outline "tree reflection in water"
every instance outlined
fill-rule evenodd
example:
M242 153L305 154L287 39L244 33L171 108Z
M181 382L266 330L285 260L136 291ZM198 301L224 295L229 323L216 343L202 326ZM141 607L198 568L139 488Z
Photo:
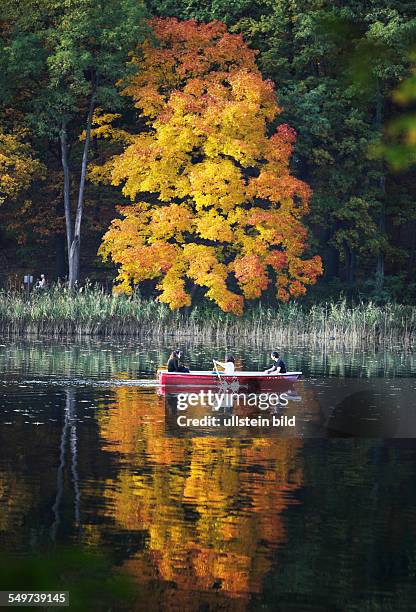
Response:
M106 449L119 452L126 462L116 482L109 482L105 492L108 502L105 506L124 529L144 529L148 533L146 549L139 552L126 564L140 582L158 579L174 584L183 592L221 590L229 596L246 599L249 593L260 593L265 575L270 569L274 550L285 542L286 535L282 513L289 505L297 503L295 494L302 482L303 468L300 450L303 442L298 438L277 440L272 438L236 439L214 437L176 438L165 435L165 400L135 389L118 388L114 390L117 410L103 410L100 415L100 429Z
M65 395L64 418L60 443L60 453L59 464L57 472L57 489L55 502L52 508L54 517L54 521L51 528L51 537L53 541L56 541L58 529L61 521L60 508L64 492L64 475L67 450L67 439L69 436L69 445L71 464L72 483L74 490L74 517L76 526L80 524L80 509L81 495L79 483L77 451L76 399L74 387L69 387L65 389Z

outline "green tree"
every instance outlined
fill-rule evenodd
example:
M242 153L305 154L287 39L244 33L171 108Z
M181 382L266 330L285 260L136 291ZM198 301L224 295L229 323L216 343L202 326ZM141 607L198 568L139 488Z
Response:
M94 110L100 104L110 109L119 107L120 101L116 83L126 75L129 51L142 40L145 29L143 18L146 10L138 0L116 0L110 3L94 0L44 0L32 1L6 0L4 4L5 27L4 32L5 45L1 57L1 63L7 65L6 79L9 84L3 95L3 104L18 97L35 132L47 141L59 141L64 180L63 188L70 289L74 287L79 279L80 246L86 176L91 137L91 126ZM70 202L71 148L80 138L84 139L78 191L75 206Z
M298 130L299 173L311 184L314 191L311 221L324 248L324 259L328 277L339 275L339 259L345 271L344 279L351 288L356 282L357 272L363 278L374 277L373 285L379 294L384 284L385 255L396 256L392 241L399 193L402 206L409 204L408 189L398 188L397 181L379 160L371 159L369 152L371 143L380 137L391 111L388 104L389 92L406 72L408 65L407 51L414 37L416 10L401 3L388 3L383 0L375 0L371 3L355 2L346 4L342 2L276 2L271 12L257 20L243 18L236 26L256 43L263 37L263 53L259 59L262 69L277 82L283 82L280 98L288 119ZM407 207L408 216L414 215L413 207Z

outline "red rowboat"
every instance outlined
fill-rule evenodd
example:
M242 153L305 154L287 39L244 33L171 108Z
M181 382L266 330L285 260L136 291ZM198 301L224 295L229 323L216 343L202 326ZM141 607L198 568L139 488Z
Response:
M231 392L253 392L270 391L281 388L282 384L295 381L301 376L302 372L288 372L284 374L269 374L264 372L244 371L238 371L231 375L209 371L193 371L188 373L174 372L169 372L166 370L158 370L160 386L166 391L194 391L204 389L211 389Z

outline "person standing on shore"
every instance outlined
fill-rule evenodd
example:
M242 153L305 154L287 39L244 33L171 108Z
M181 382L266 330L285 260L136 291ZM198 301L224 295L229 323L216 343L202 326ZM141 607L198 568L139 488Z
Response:
M35 289L39 289L42 290L46 289L46 278L44 274L41 274L35 286Z

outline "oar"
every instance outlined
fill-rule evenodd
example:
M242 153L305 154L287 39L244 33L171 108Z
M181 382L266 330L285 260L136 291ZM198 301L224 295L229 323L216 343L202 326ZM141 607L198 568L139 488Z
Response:
M223 390L227 391L227 386L228 384L226 380L225 379L223 384L222 379L215 360L213 360L214 364L215 370L218 376L219 386L218 388L220 391Z
M221 377L217 367L217 364L215 360L213 360L214 366L216 373L218 376L220 383L221 381Z

